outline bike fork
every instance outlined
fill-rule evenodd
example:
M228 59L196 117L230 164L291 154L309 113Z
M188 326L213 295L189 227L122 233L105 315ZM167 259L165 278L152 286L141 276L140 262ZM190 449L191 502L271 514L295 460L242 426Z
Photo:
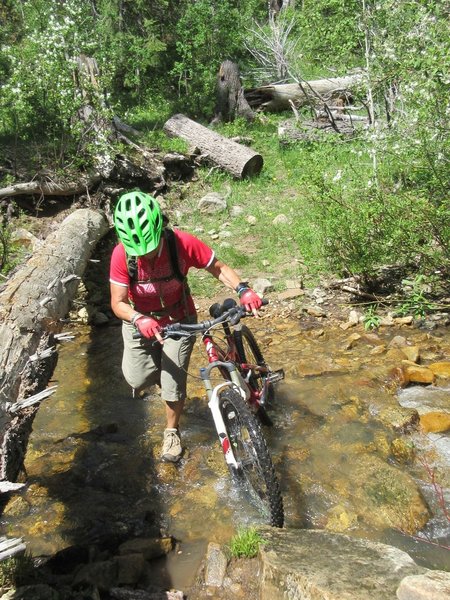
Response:
M210 409L224 455L225 461L232 471L240 469L240 464L236 461L225 424L219 406L219 397L222 390L228 387L234 388L245 399L247 394L242 388L238 373L233 363L227 363L220 361L216 361L215 363L211 363L208 367L200 369L200 373L203 381L208 398L208 405ZM231 381L227 381L219 384L213 388L211 383L210 372L215 367L225 368L230 372Z

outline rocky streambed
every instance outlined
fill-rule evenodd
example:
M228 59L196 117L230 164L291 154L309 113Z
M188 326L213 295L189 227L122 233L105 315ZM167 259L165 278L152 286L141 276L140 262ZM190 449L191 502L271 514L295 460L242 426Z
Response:
M118 327L77 327L75 339L62 347L54 380L59 390L42 405L35 422L26 461L26 486L10 495L1 520L4 535L22 537L39 565L39 591L25 592L35 595L5 597L79 598L145 600L172 588L184 591L188 598L396 598L426 598L405 591L405 577L418 577L427 590L449 585L444 572L450 570L448 503L449 497L450 343L447 326L432 321L387 323L375 331L368 331L348 312L333 319L324 307L308 305L296 313L275 297L264 317L249 323L263 346L270 365L286 369L286 380L278 389L273 428L266 431L284 496L287 528L281 532L262 531L266 540L258 557L249 561L229 560L226 549L232 534L239 528L264 522L231 487L209 418L197 372L204 356L196 349L190 370L189 401L183 421L183 438L188 450L180 466L164 465L157 460L164 412L157 394L132 403L120 372L120 333ZM158 557L150 554L148 548L157 548ZM288 565L287 554L296 558Z

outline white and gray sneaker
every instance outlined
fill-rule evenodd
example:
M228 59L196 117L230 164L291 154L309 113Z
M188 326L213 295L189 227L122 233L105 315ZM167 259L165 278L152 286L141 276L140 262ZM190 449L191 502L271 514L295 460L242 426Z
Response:
M180 433L178 429L174 428L168 428L164 430L163 448L162 446L161 460L169 462L177 462L181 457L183 452L181 444Z

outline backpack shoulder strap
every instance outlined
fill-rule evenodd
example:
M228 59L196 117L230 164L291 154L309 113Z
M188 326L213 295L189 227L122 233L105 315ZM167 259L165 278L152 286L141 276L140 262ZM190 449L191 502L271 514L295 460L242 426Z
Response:
M130 256L126 253L127 266L128 272L130 279L131 282L136 282L138 278L138 272L137 257L135 256Z
M176 238L173 229L168 227L164 227L164 233L165 239L167 243L171 264L174 276L181 282L183 282L186 280L186 276L181 272L178 259L178 252Z

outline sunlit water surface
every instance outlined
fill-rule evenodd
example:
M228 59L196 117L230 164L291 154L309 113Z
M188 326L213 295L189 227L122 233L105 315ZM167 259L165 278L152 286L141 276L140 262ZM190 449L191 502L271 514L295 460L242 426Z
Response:
M164 407L157 393L142 399L133 399L120 371L122 341L119 327L77 329L75 341L63 344L53 382L58 384L57 392L43 403L36 417L26 460L27 488L12 498L2 518L4 534L24 537L33 555L48 555L71 544L93 542L109 535L141 535L150 531L167 533L179 540L178 549L164 566L174 586L189 585L209 540L226 544L237 528L265 520L230 482L198 375L198 367L205 363L202 348L198 341L190 367L189 399L182 423L183 442L188 451L179 466L161 464L158 457L164 423ZM450 546L449 524L423 466L412 460L400 465L385 451L396 435L376 418L385 405L399 404L388 375L398 360L378 351L364 339L348 348L349 331L302 331L300 322L260 320L251 324L271 366L286 369L286 379L278 388L273 428L265 430L283 492L287 526L340 529L330 525L333 514L341 514L342 532L393 544L405 550L425 566L450 570L449 551L442 546ZM354 465L365 455L380 457L414 477L434 513L424 530L415 536L406 535L396 528L380 527L367 517L368 509L358 504ZM390 330L379 332L381 342L387 345L396 333L426 349L432 359L449 360L450 352L446 331ZM408 439L421 448L440 443L443 455L433 455L437 469L448 469L448 434L414 435ZM449 401L450 391L444 388L441 393ZM449 490L444 487L447 503Z

